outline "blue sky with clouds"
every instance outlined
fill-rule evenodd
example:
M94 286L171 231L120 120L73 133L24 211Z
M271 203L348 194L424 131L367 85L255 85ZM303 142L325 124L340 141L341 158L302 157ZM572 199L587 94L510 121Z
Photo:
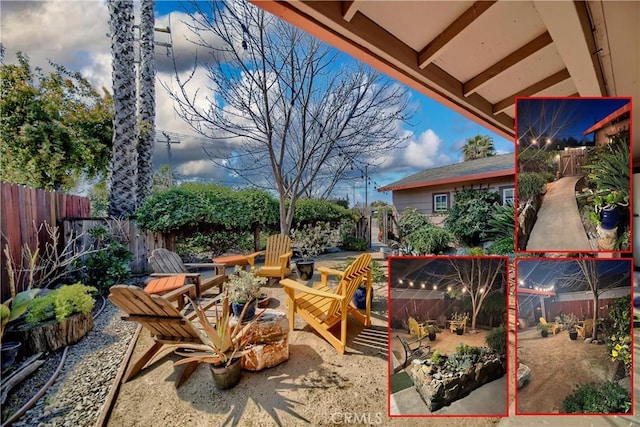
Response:
M45 68L48 60L81 72L96 86L111 88L111 58L107 7L104 1L11 2L3 0L0 4L0 41L6 47L5 62L15 62L15 52L21 51L30 57L31 65ZM369 201L380 200L391 201L391 193L379 193L374 189L420 170L461 161L461 148L465 140L479 134L491 136L499 153L514 152L513 142L499 136L448 108L411 89L411 101L417 109L410 123L403 126L403 130L411 134L405 148L390 154L383 167L370 171ZM181 140L176 144L172 144L172 165L181 175L190 178L201 178L230 185L234 180L225 171L215 168L202 149L203 139L194 135L174 113L172 103L161 84L157 84L157 114L156 125L159 131L171 131L171 140ZM171 26L172 32L174 55L186 61L192 56L193 47L186 39L187 31L182 21L186 18L183 2L156 1L156 26ZM337 186L335 197L348 197L350 201L362 202L364 198L364 179L355 180ZM165 48L156 47L158 82L164 82L171 88L171 75L170 62ZM158 143L154 157L155 167L167 163L167 144ZM155 40L168 42L167 36L158 32ZM158 131L158 140L166 140ZM352 59L341 55L347 61Z

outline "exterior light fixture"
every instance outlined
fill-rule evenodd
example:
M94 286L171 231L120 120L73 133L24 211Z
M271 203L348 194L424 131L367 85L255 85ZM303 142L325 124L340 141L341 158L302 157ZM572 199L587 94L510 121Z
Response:
M451 286L448 286L447 289L448 292L451 292L452 288Z

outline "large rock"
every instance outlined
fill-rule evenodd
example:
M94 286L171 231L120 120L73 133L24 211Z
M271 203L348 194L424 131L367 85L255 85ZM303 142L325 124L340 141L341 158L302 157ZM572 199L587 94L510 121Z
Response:
M519 389L529 380L531 373L531 371L529 367L525 365L521 364L519 364L517 372L517 388Z
M243 368L252 371L256 371L275 366L287 360L289 356L288 336L289 332L288 320L285 313L279 312L271 309L267 309L257 322L253 323L249 332L251 336L248 344L252 344L247 354L244 355L242 362Z
M524 207L518 215L518 250L525 250L532 229L534 225L537 218L537 212L536 203L528 200Z
M289 359L289 353L288 336L285 337L275 342L267 344L259 344L251 347L248 353L242 358L242 365L244 369L252 371L258 371L264 369L273 367Z

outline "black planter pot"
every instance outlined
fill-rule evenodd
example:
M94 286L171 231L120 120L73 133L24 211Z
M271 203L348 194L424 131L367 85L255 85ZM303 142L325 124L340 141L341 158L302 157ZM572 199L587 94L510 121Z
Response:
M244 321L252 319L255 315L256 307L256 300L252 300L249 304L250 304L245 313L243 320ZM237 303L232 301L231 306L233 314L237 317L239 317L246 304Z
M19 342L6 342L1 344L0 349L1 360L0 363L1 368L4 369L9 367L13 365L18 354L19 349L22 343Z
M578 335L577 331L569 331L569 336L571 340L576 340Z
M462 328L457 328L456 331L457 335L463 335L464 333L464 329Z
M541 336L543 337L547 337L548 335L548 331L546 331L542 330L541 332Z
M309 280L312 278L314 271L314 265L315 261L296 261L296 267L298 271L299 275L302 280Z
M429 340L431 341L435 341L436 339L436 334L434 331L433 333L429 333L428 336Z
M210 365L210 369L212 373L213 379L216 386L219 390L223 390L233 388L239 383L241 375L242 367L241 358L236 358L231 361L230 366L218 366Z

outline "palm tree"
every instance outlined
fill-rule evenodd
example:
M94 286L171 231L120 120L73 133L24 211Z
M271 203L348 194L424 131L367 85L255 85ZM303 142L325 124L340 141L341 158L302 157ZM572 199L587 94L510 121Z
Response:
M113 62L113 69L112 74L114 107L115 111L113 125L113 149L111 171L111 188L108 212L110 216L120 217L133 213L136 207L137 163L136 84L134 62L133 1L109 0L111 46Z
M464 158L464 161L473 160L496 155L496 151L493 143L493 139L489 136L476 135L472 138L468 138L462 149Z
M151 194L154 182L153 175L153 164L152 159L155 135L155 72L154 49L154 0L142 0L141 6L140 43L141 48L140 75L140 88L138 108L140 123L138 141L138 165L137 202L138 207Z

